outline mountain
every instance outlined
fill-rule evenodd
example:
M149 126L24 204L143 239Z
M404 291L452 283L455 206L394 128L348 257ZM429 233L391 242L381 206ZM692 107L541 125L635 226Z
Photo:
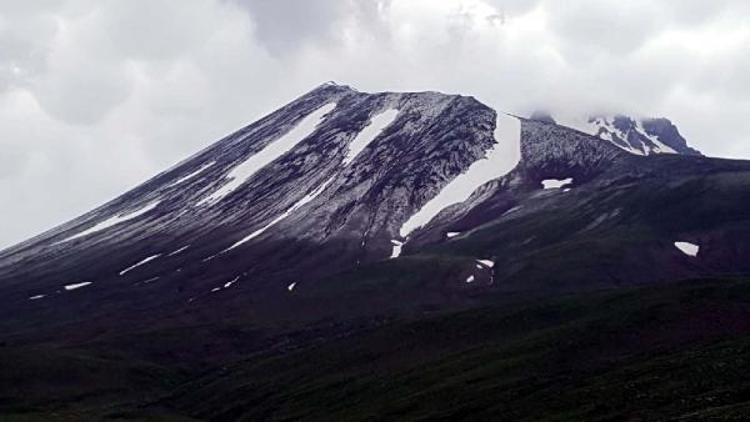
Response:
M540 388L578 387L596 389L597 374L607 373L621 386L626 365L659 365L659 353L689 350L736 366L750 326L746 279L750 273L750 214L744 200L750 193L750 162L705 157L689 147L668 119L632 119L624 116L587 118L588 126L568 127L540 114L527 119L495 110L472 97L431 92L370 94L328 82L87 214L0 253L0 356L14 367L0 378L0 413L42 417L52 414L93 418L193 417L200 419L325 419L333 413L344 419L468 417L497 408L474 397L461 375L473 370L478 379L496 379L484 388L507 399L524 398L502 412L536 420L540 411L563 412L580 397L572 394L558 408L538 407L518 383L524 373ZM681 406L660 408L658 415L683 415L708 408L686 401ZM509 373L498 370L525 350L529 353ZM426 401L427 383L451 380ZM623 399L618 412L648 418ZM741 406L742 394L725 394L720 403ZM727 348L707 349L726 339L733 341ZM698 402L705 392L685 386ZM626 394L613 385L596 391ZM339 402L348 393L356 399L348 406ZM541 355L560 364L547 369ZM551 352L557 342L567 342L568 348ZM690 354L680 356L680 364L693 361ZM430 361L446 371L425 368ZM716 377L716 389L727 377ZM475 363L460 360L467 353Z
M677 128L668 118L635 118L620 114L610 115L597 114L583 118L571 118L567 117L560 120L561 124L608 141L624 150L639 155L666 154L701 155L700 152L690 147ZM542 121L550 123L556 123L555 119L549 114L538 110L530 116L531 120Z

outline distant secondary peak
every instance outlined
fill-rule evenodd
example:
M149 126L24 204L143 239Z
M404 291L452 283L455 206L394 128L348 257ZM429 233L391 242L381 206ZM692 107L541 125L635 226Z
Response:
M558 118L558 122L562 125L576 129L610 142L622 149L636 155L670 154L701 155L700 152L688 146L687 142L681 135L674 124L665 118L637 118L621 114L594 114L588 117Z

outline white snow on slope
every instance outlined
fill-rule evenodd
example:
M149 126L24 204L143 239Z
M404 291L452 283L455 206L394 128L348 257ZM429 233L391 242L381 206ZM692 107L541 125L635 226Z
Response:
M392 248L392 253L389 259L398 258L402 252L403 242L393 239L391 242L393 247Z
M176 255L184 251L190 247L190 245L187 245L171 252L166 256L170 257Z
M323 120L326 114L335 109L336 103L329 103L319 108L304 118L293 128L288 132L268 145L260 151L252 155L239 165L235 166L225 178L227 182L212 194L199 201L197 205L217 202L229 194L253 176L256 172L285 154L310 135Z
M395 120L399 112L395 109L389 109L371 118L370 124L363 129L350 144L348 152L343 161L344 166L348 165L365 148L387 127Z
M490 268L494 267L494 261L485 259L486 260L477 260L475 261L486 267Z
M565 179L546 179L541 182L544 189L558 189L573 182L573 178L567 178Z
M457 236L461 234L461 232L447 232L446 235L447 238L452 238Z
M190 179L199 174L208 168L214 165L216 163L212 160L211 162L204 164L194 171L165 186L167 188L175 186L180 184L185 181Z
M47 296L43 294L39 294L41 295L37 295L29 297L28 300L38 300L43 298Z
M679 241L674 242L674 246L687 255L694 257L696 257L698 253L700 248L698 245L689 242Z
M472 275L470 276L466 279L466 283L472 283L475 279L476 278Z
M441 211L448 206L465 201L479 187L489 181L503 176L512 170L518 163L520 159L520 149L521 123L519 119L504 113L498 112L496 126L494 133L495 143L492 148L485 153L485 157L472 163L465 173L460 174L451 181L433 198L429 201L416 213L409 218L400 229L400 234L404 239L414 230L425 225Z
M87 229L63 240L56 243L62 243L94 233L116 225L120 223L134 219L152 210L158 205L159 201L155 201L137 210L127 214L114 216Z
M656 152L658 153L677 154L677 152L673 149L660 141L656 136L648 134L642 124L642 120L636 120L636 129L639 133L647 138L657 146Z
M119 272L120 277L121 276L132 270L149 262L161 256L161 254L157 254L153 255L143 259L135 264L130 266Z
M514 213L515 212L523 208L519 204L519 206L515 206L509 209L502 214L502 216L503 216Z
M91 282L82 282L80 283L76 283L68 285L65 285L64 288L66 291L70 291L74 290L91 285L93 283Z
M325 189L333 180L336 176L333 176L326 181L312 192L305 196L283 213L264 226L247 236L221 252L222 253L229 251L259 236L268 229L287 217L299 208L312 201L325 190Z
M229 288L239 280L240 276L238 276L233 279L232 280L227 282L222 286L217 287L213 288L210 292L213 293L220 291L220 290Z
M225 288L225 289L230 287L239 280L240 277L238 276L224 284L223 288Z
M287 290L291 292L292 291L293 291L297 283L295 282L292 283L287 286Z

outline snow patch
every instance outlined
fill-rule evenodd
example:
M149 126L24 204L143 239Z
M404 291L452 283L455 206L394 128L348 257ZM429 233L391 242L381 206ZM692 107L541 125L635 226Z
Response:
M462 233L460 232L447 232L446 235L447 238L452 238L460 235Z
M216 253L218 254L215 254L201 260L203 261L200 262L208 262L212 260L217 257L221 253Z
M240 277L238 276L236 277L230 281L226 282L223 287L225 289L229 288L230 287L238 281Z
M65 239L56 243L62 243L94 233L116 225L120 223L134 219L154 209L158 205L159 201L155 201L135 211L125 214L114 216L87 229L79 233Z
M542 180L542 184L544 189L558 189L573 182L573 178L568 178L564 179L548 179Z
M39 294L41 295L37 295L29 297L28 300L38 300L43 298L47 296L43 294Z
M190 245L187 245L171 252L166 256L169 257L170 257L178 254L184 251L190 247Z
M297 283L295 282L292 283L287 286L287 290L291 292L292 291L293 291Z
M699 252L700 246L689 242L681 241L677 241L673 243L675 247L685 254L694 257L696 257Z
M293 128L288 132L268 145L260 151L252 155L243 162L233 168L225 178L227 182L210 195L196 203L200 206L207 203L216 203L228 195L249 179L258 171L285 154L310 135L323 120L326 115L335 108L336 103L327 103L305 117Z
M165 186L165 188L169 188L180 184L185 181L189 180L215 164L215 160L210 162L202 165L199 168L192 172Z
M283 213L264 226L242 239L238 241L226 249L221 252L224 253L237 247L259 236L271 227L278 223L303 206L309 203L322 193L325 189L333 180L336 176L333 176L326 181L312 192L305 196Z
M359 153L363 150L387 127L393 122L398 115L399 111L395 109L388 109L373 117L370 122L356 137L350 144L347 154L343 161L344 167L354 160Z
M458 175L451 181L434 197L404 223L400 229L400 234L404 239L414 230L427 224L442 210L448 206L466 201L475 190L487 182L503 176L509 172L519 163L520 155L521 121L517 118L504 113L497 113L496 127L494 133L495 144L485 153L485 157L472 163L465 173Z
M210 292L213 293L217 292L223 289L227 289L237 282L239 280L240 276L238 276L233 279L227 282L222 286L217 287L213 288Z
M149 262L161 256L161 254L157 254L153 255L143 259L135 264L132 265L119 272L120 277L121 276L132 270Z
M637 132L651 141L656 147L655 152L659 153L674 154L678 153L673 149L660 141L657 136L652 135L647 132L643 126L642 122L640 119L636 121L636 128Z
M495 262L491 260L485 259L481 260L476 260L478 263L488 268L493 268L495 264Z
M469 276L466 280L466 283L472 283L475 279L474 275Z
M399 257L402 251L403 243L403 242L393 239L391 241L393 247L392 248L392 252L390 258L390 259L397 258Z
M520 206L515 206L509 209L502 214L502 216L504 216L515 212L521 209L523 207L519 205Z
M66 291L70 291L85 287L90 285L94 283L91 282L83 282L79 283L76 283L63 286Z

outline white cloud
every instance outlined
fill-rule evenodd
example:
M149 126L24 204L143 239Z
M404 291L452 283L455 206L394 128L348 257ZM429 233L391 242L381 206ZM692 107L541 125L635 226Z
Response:
M668 116L675 121L693 145L712 156L750 157L750 145L744 135L750 132L749 112L750 38L746 24L750 7L740 0L664 0L659 2L607 0L386 0L376 1L336 0L305 1L225 0L146 1L82 0L41 0L33 2L3 2L0 6L0 198L2 220L15 222L0 226L0 248L37 233L108 200L226 134L272 110L323 81L333 79L367 91L398 90L436 90L477 96L522 114L538 107L580 113L603 110Z

